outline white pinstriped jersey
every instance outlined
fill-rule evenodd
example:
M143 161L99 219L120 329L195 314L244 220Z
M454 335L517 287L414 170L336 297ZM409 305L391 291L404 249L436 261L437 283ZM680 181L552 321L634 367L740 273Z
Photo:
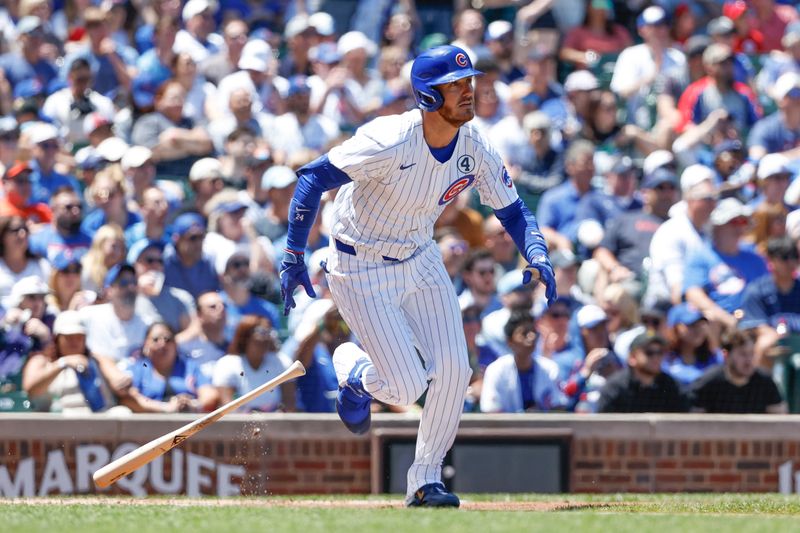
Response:
M354 246L360 256L371 257L385 256L403 260L431 241L434 225L447 203L471 187L476 187L483 203L495 209L506 207L518 198L516 189L504 169L500 156L477 129L468 123L460 128L457 142L451 158L446 163L439 163L432 155L423 136L421 111L413 110L403 114L377 118L358 129L353 137L329 152L329 161L354 180L341 188L334 202L332 236L343 242Z

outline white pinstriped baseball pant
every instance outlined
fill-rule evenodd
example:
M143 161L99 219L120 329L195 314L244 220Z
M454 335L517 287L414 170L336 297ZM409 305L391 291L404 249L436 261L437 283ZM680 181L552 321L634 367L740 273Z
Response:
M459 305L452 283L444 267L438 247L432 241L403 262L370 261L338 251L332 247L328 263L328 279L333 298L344 319L355 333L373 363L362 376L366 390L381 402L394 405L410 405L428 390L419 428L414 462L408 473L407 495L411 497L416 489L428 483L441 481L441 463L455 438L463 408L464 398L471 374ZM419 350L425 365L417 355L415 347Z

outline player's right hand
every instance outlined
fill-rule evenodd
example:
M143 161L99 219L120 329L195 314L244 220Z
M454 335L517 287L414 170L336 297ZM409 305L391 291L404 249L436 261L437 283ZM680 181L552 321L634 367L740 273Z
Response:
M296 304L293 295L296 288L300 285L302 285L309 297L315 298L316 295L310 280L304 260L304 254L287 250L281 263L280 272L281 294L284 304L284 315L287 316L292 308L296 308Z

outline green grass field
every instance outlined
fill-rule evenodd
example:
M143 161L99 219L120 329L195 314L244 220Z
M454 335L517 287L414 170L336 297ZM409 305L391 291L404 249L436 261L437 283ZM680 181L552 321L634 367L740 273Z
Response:
M800 531L800 497L773 495L682 495L512 495L462 495L464 508L457 510L407 509L398 507L398 501L380 497L349 498L307 497L292 499L281 497L234 500L163 498L140 500L96 497L61 499L0 501L0 531L6 533L59 532L181 532L211 531L229 533L260 531L338 531L344 533L379 532L473 531L483 533L498 531L540 531L572 533L599 531L606 533L666 531L673 532L701 531L772 532ZM527 510L539 506L542 510Z

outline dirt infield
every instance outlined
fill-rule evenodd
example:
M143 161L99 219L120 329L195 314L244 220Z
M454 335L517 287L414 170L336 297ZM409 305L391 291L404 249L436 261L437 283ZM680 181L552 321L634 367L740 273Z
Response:
M22 498L7 501L11 503L36 506L97 505L120 506L156 506L201 507L296 508L390 509L405 507L401 499L296 499L283 497L274 499L233 498L229 499L211 498L149 498L88 496L84 497ZM498 502L462 500L461 509L471 511L535 511L539 512L605 508L620 505L619 503L565 501L510 501Z

